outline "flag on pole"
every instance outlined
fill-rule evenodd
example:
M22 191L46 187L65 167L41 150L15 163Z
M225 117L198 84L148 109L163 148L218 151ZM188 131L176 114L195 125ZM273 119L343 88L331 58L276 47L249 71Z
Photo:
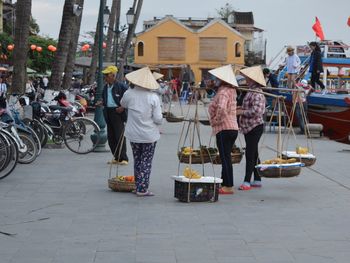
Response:
M350 15L347 21L347 24L350 28Z
M318 18L316 16L316 21L312 27L312 28L314 31L317 37L319 37L321 41L325 39L322 27L320 22Z

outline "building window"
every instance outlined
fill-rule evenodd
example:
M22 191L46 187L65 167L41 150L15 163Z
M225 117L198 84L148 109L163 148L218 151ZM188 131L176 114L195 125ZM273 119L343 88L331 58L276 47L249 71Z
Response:
M227 40L226 38L206 37L201 37L200 40L200 60L205 61L220 61L222 62L227 60Z
M139 42L137 46L138 54L139 57L144 56L144 43L143 42Z
M235 46L235 57L241 57L241 44L240 43L236 43Z
M185 38L177 37L159 37L158 40L158 57L160 61L170 61L168 60L174 61L178 61L185 60Z

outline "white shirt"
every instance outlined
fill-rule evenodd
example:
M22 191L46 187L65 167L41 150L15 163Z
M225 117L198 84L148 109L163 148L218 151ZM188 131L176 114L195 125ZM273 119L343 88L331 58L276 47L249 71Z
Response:
M6 96L7 92L7 87L6 83L0 83L0 96Z
M45 77L41 80L43 80L44 87L47 87L48 85L49 80L47 79L49 78Z
M151 143L155 142L160 139L160 135L158 126L162 123L162 115L159 98L155 93L149 90L135 86L135 88L127 90L124 94L121 100L121 106L128 109L128 116L126 125L125 130L125 136L130 142L139 143Z
M287 73L292 74L297 74L299 71L301 62L299 57L295 54L294 54L290 56L289 55L287 56L286 61Z

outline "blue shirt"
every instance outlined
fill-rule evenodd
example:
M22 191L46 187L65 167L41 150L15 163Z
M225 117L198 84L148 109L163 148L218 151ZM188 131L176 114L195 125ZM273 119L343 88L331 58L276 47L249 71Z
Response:
M112 91L113 85L108 85L107 92L107 107L110 108L116 108L117 106L117 105L114 100L113 98Z

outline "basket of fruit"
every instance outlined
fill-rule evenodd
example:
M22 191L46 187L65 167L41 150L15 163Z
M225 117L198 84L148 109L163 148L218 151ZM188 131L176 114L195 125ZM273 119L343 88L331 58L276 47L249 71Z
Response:
M231 154L232 164L236 164L240 163L243 157L244 153L244 149L242 148L240 148L234 145L232 149ZM221 160L220 155L219 156L218 154L213 163L216 164L222 164Z
M113 177L109 179L108 180L108 185L111 190L119 192L130 192L134 190L135 190L135 177L133 176L120 176Z
M297 146L295 152L291 151L283 151L282 154L282 158L285 159L295 158L296 159L302 163L307 167L311 166L316 163L316 158L313 154L309 153L309 149L305 147L303 147Z
M180 152L179 150L178 155L178 157L181 163L201 164L213 162L216 158L218 154L218 150L215 148L208 147L204 146L201 146L200 149L194 149L190 147L182 147Z
M170 112L167 112L165 117L168 122L176 123L174 122L180 122L184 121L184 116L176 116Z
M276 159L267 160L256 166L258 172L261 177L270 178L287 178L294 177L299 175L301 171L301 167L304 165L300 162L297 162L297 159L293 158L289 159L274 158Z
M214 202L218 201L218 195L220 183L222 183L222 179L213 177L205 177L201 176L198 172L194 170L189 167L186 167L183 172L183 176L174 176L173 178L175 182L174 193L174 197L183 202Z

